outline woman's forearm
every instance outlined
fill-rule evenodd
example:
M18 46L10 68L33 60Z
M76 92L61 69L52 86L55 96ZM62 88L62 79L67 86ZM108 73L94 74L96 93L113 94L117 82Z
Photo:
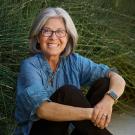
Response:
M124 91L125 85L126 84L125 81L121 76L114 72L110 72L109 76L110 78L110 84L109 89L113 89L118 96L119 98L121 96Z
M53 102L46 102L42 103L40 107L37 110L37 114L39 118L48 120L53 121L71 121L86 120L90 120L91 118L92 113L93 109L91 108L87 108L75 107L67 105L65 105Z
M125 81L121 76L114 72L110 72L109 75L110 81L109 90L113 90L116 94L118 99L120 97L124 91L125 87L125 83L126 85ZM113 101L115 100L106 94L105 95L103 99L104 101L105 99L105 103L107 101L113 105L115 101Z

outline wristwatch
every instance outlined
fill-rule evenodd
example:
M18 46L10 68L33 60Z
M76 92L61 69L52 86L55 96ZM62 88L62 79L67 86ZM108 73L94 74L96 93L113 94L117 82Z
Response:
M113 100L114 98L115 103L114 101L115 105L118 101L118 96L113 89L111 89L105 94L109 95Z

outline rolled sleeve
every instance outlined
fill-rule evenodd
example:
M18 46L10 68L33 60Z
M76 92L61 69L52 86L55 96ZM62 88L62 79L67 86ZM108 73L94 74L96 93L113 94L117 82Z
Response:
M44 89L45 88L40 87L42 86L35 85L31 85L33 86L28 87L24 90L25 104L25 106L24 106L29 113L30 114L30 118L32 121L37 120L36 111L36 110L42 103L46 101L50 101L50 98L49 100L48 95Z
M17 112L16 110L17 115L17 119L20 123L26 121L30 120L33 121L37 120L38 118L36 114L36 110L42 103L46 101L50 101L47 91L42 83L43 82L39 67L38 68L37 63L32 63L28 61L23 61L21 65L21 69L20 73L18 77L17 88L17 94L16 98L17 106Z

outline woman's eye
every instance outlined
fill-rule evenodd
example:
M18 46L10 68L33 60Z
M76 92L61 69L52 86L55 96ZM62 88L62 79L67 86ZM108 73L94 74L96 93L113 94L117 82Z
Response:
M50 30L44 30L44 32L49 33L52 31Z

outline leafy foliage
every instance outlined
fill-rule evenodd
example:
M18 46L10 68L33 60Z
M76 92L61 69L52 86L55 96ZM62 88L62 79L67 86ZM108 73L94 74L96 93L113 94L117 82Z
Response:
M1 54L0 63L0 74L1 78L0 85L0 134L5 135L12 134L15 126L15 122L13 121L13 117L15 102L15 94L16 80L17 74L19 70L19 65L20 61L29 55L28 40L28 33L32 22L35 16L42 8L51 6L55 6L62 7L67 10L72 17L75 23L80 37L76 51L86 56L99 63L104 63L112 67L116 67L119 71L119 72L125 79L127 83L125 92L120 101L120 104L124 107L123 111L130 108L125 105L127 104L135 102L135 37L135 0L84 0L86 1L78 0L26 0L0 0L0 56ZM121 108L118 103L118 107Z

